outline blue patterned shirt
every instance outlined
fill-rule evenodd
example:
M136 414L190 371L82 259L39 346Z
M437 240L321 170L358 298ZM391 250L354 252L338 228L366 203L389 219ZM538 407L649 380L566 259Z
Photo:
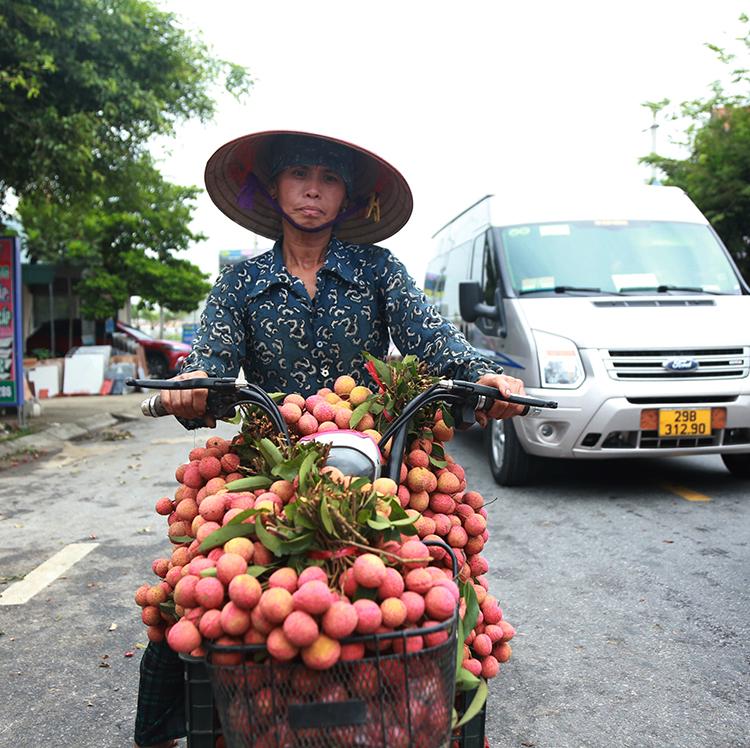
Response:
M322 266L318 272L316 296L311 299L302 281L288 272L283 261L281 241L264 254L223 269L209 296L192 349L182 371L204 370L211 376L236 376L242 366L246 379L270 391L298 392L306 396L323 387L330 387L338 375L350 374L361 384L373 385L364 367L363 350L382 360L387 354L391 337L402 354L413 354L426 363L432 374L473 381L484 373L501 371L498 365L481 356L452 324L445 320L428 301L400 262L387 249L372 245L346 244L332 237Z

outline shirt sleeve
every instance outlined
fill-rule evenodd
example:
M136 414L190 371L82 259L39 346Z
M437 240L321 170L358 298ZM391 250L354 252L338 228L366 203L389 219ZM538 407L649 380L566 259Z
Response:
M474 382L485 373L502 373L502 367L477 351L454 325L444 318L428 300L408 273L404 265L388 251L382 281L382 290L389 329L394 342L402 354L412 354L426 363L431 374Z
M181 368L182 372L202 370L214 377L234 377L238 375L241 363L245 360L246 344L246 327L242 312L242 291L244 287L244 280L232 266L227 266L222 271L208 297L192 347L191 353L187 356Z

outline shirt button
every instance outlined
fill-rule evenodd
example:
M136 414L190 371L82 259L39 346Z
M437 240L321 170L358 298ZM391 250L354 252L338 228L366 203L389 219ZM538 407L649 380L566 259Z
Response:
M328 367L325 367L325 366L321 368L321 373L323 377L328 377L329 375L329 371Z
M316 347L318 348L322 348L324 345L325 344L321 341L319 341L316 343Z

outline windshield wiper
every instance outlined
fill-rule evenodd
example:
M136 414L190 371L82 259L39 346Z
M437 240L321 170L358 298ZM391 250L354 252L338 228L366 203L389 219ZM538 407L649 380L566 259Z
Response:
M581 287L565 285L561 285L553 287L540 289L530 289L518 291L518 295L527 295L533 293L549 293L562 294L572 292L588 293L610 295L617 295L620 293L616 291L605 291L597 287Z
M640 292L647 292L666 293L670 291L693 293L700 293L716 295L726 295L724 292L707 290L701 287L673 285L669 284L661 284L663 285L653 286L629 287L621 289L621 293Z

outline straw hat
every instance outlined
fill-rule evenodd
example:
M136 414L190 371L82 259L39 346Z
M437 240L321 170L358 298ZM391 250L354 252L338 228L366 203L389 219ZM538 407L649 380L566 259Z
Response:
M271 179L271 147L286 136L303 136L346 147L353 153L352 191L348 196L349 207L342 215L342 220L334 228L335 235L343 241L374 244L393 235L406 224L412 211L413 203L410 189L404 177L391 165L376 155L360 147L344 141L316 134L296 131L265 131L240 137L220 147L208 160L205 171L206 188L215 205L232 220L257 234L275 240L282 234L282 219L278 208L267 192Z

